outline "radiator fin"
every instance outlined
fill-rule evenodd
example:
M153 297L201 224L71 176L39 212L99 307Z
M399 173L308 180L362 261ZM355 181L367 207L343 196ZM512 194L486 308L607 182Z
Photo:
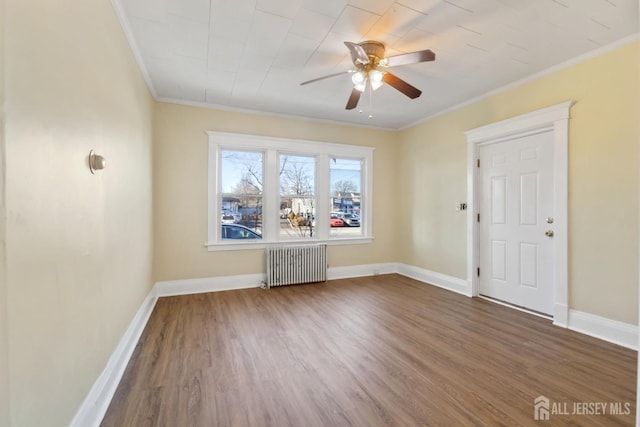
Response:
M266 250L266 259L267 287L308 283L321 282L326 281L327 274L326 251L326 245L322 244L316 245L294 246L280 246L268 247Z

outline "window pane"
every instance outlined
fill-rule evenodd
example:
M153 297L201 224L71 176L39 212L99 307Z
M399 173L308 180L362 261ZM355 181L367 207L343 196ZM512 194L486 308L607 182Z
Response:
M221 150L221 172L220 180L222 192L220 196L221 216L221 239L226 240L260 239L262 235L262 204L263 182L263 153L255 152Z
M361 170L361 159L351 159L331 158L330 163L330 176L331 194L330 203L331 209L330 230L330 236L335 237L354 237L362 235L360 224L361 213L361 183L362 179Z
M279 163L280 204L279 209L280 222L279 235L281 239L299 239L314 237L316 200L315 197L315 184L316 158L311 156L299 156L279 154Z

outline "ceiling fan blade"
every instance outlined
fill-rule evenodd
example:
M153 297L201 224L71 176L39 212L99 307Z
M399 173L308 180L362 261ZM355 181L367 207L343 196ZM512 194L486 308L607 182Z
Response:
M361 92L354 88L350 96L345 109L350 110L356 108L360 98Z
M420 96L422 92L418 89L391 73L385 72L383 76L383 81L412 99L414 99Z
M345 41L344 44L349 48L354 64L357 61L363 64L368 64L370 61L368 56L366 52L363 47L355 43Z
M380 61L382 66L389 67L418 63L422 62L435 61L435 53L428 49L427 50L417 51L409 53L397 55L385 58Z
M349 71L345 71L337 73L327 75L310 80L300 83L300 85L304 85L326 79L346 74L352 73L355 71L351 70L347 70Z

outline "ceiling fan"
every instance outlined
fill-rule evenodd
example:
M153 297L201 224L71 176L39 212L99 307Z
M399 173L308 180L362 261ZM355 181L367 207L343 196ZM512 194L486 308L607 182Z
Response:
M344 42L350 51L353 63L356 69L332 74L324 76L300 83L300 85L304 85L344 74L351 74L354 87L346 105L347 110L354 109L368 84L372 90L376 90L386 83L410 98L415 99L423 92L385 69L397 66L431 61L435 61L435 53L427 49L388 57L384 57L385 45L377 41L365 41L360 43Z

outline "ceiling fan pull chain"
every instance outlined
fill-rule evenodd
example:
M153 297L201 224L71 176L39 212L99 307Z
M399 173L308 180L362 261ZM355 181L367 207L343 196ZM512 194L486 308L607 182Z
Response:
M368 86L369 88L369 113L368 118L371 119L373 118L372 111L372 105L373 91L372 86L370 81Z

